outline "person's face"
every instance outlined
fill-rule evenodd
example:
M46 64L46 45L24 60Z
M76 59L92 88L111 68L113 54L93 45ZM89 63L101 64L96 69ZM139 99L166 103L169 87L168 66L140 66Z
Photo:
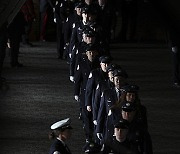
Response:
M95 57L96 57L97 53L96 51L87 51L86 54L88 58L88 60L92 62Z
M135 93L131 92L127 92L126 97L126 101L130 102L134 102L136 97Z
M120 88L124 85L125 79L123 77L119 76L115 76L114 79L114 84L116 88Z
M70 138L72 134L71 129L66 129L62 132L61 133L62 138L66 140Z
M133 120L135 115L136 111L127 112L122 110L122 118L130 122Z
M102 72L107 72L106 67L107 69L108 64L106 63L100 63L101 69L104 71Z
M114 128L114 134L116 138L117 141L121 142L125 141L127 133L128 133L128 129L116 128Z
M108 74L109 80L112 82L114 82L113 71L109 71Z
M81 16L81 8L75 8L75 9L77 13L77 15Z
M87 36L87 44L94 43L95 39L95 37L91 37Z

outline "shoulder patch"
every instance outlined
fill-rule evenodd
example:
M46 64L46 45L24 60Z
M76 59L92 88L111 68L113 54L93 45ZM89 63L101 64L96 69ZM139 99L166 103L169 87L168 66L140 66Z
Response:
M108 115L109 116L113 113L111 112L113 111L109 110Z
M99 83L96 88L97 91L99 88Z
M92 78L92 73L90 73L88 78Z
M78 48L76 51L76 56L78 53Z
M77 71L78 71L80 67L79 68L79 64L77 67Z

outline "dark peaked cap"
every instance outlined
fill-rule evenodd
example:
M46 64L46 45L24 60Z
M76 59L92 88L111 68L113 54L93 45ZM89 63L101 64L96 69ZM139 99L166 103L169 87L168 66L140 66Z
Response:
M137 108L135 104L135 103L130 102L126 101L125 100L122 104L122 110L126 112L131 112L136 110Z
M115 69L113 73L114 77L116 76L120 76L126 78L128 78L128 75L124 69Z
M86 44L85 50L88 51L98 51L99 48L96 46L92 44L88 44L87 46Z
M122 68L118 65L113 63L110 63L107 67L107 69L106 67L107 72L114 71L115 69Z
M101 56L99 59L100 63L110 63L112 59L108 56Z
M81 2L77 2L75 5L75 8L83 8L84 6L85 5Z
M89 7L88 6L84 6L82 9L81 13L89 13Z
M116 128L128 129L129 127L129 122L128 121L124 119L120 119L114 126Z
M131 92L135 93L139 91L139 86L135 85L128 85L121 88L121 89L126 92Z

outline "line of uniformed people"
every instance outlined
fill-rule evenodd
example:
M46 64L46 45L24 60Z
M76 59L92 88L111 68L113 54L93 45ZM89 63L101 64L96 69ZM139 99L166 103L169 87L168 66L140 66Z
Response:
M66 22L63 22L64 45L66 51L66 55L70 64L69 66L70 72L70 79L74 84L74 99L79 102L80 114L86 138L86 142L83 148L83 152L92 153L100 152L105 153L138 153L152 153L152 145L150 136L148 132L146 112L146 108L140 103L140 99L138 97L138 87L127 83L128 76L125 70L113 63L109 48L111 28L114 16L110 2L106 0L98 0L97 3L91 0L85 0L85 2L79 2L75 4L75 12L66 17ZM112 141L112 146L107 146L109 141ZM63 3L58 6L63 8ZM118 136L122 137L124 139L118 139ZM127 131L117 131L122 129ZM117 147L117 142L119 143L119 147ZM114 139L113 135L117 136ZM58 1L61 3L64 1Z

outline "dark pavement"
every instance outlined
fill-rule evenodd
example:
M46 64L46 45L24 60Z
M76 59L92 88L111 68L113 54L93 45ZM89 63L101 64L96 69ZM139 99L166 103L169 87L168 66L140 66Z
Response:
M58 60L56 54L56 44L48 42L34 42L35 47L29 48L20 48L20 60L25 66L22 68L11 68L9 60L8 52L7 52L3 74L7 81L9 88L5 87L0 92L0 154L44 154L48 153L51 142L48 138L48 133L50 130L50 125L59 120L68 117L72 118L73 136L69 142L69 146L73 154L81 154L84 143L84 134L81 121L78 120L78 104L74 101L73 92L73 84L69 81L68 70L68 66L66 62L61 60ZM128 83L134 83L140 86L140 96L142 104L147 107L148 115L149 131L152 137L154 153L157 154L180 154L180 111L180 89L174 88L172 85L172 67L171 54L166 45L162 44L113 44L111 52L115 62L119 64L126 69L129 75Z

